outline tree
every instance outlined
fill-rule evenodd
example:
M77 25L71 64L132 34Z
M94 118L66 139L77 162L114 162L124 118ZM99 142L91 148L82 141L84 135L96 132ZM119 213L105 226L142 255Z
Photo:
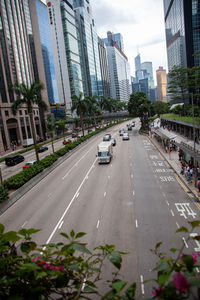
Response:
M83 115L87 112L88 108L88 102L84 97L82 92L81 91L77 97L77 95L73 95L72 98L72 105L71 112L76 111L76 112L80 119L80 124L82 129L83 137L84 135L84 130L83 119Z
M128 108L129 114L130 114L136 117L139 117L141 121L141 128L147 130L149 125L148 124L148 118L150 114L151 101L147 98L144 92L135 92L130 95L130 99L128 103Z
M159 101L155 101L151 106L153 114L157 114L159 116L162 114L168 113L170 109L170 104L168 103L163 102Z
M96 115L102 114L101 113L101 112L99 108L98 107L97 95L92 95L94 96L88 96L87 95L86 100L88 103L88 111L89 115L93 117L95 128L96 130Z
M41 92L44 88L43 84L41 82L37 81L32 83L30 87L29 87L24 83L16 83L15 85L11 86L11 90L13 90L17 97L15 101L12 106L12 110L13 114L16 114L17 110L23 105L27 106L27 111L30 118L30 122L35 151L37 161L39 161L39 157L37 149L37 143L36 134L35 130L33 113L34 105L36 105L44 111L48 110L47 109L47 105L41 98Z
M175 66L169 71L168 75L169 79L168 89L168 93L172 95L171 98L174 100L179 99L183 101L183 103L185 98L186 100L186 94L188 94L188 68L180 66Z
M55 122L53 120L51 115L48 115L46 121L46 125L48 133L50 133L51 138L51 142L53 154L55 152L54 148L53 139L53 134L55 130Z
M59 131L62 131L64 137L64 133L66 128L65 127L66 120L64 119L58 119L58 121L56 121L56 126L57 126Z

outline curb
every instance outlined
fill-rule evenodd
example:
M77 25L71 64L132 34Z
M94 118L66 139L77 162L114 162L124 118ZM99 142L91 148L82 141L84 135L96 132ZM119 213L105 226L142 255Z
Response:
M167 158L157 146L154 142L152 138L151 138L147 135L146 135L150 141L151 141L162 156L168 163L170 166L178 176L179 178L182 182L182 183L186 185L188 189L194 196L198 201L198 202L200 201L198 197L197 196L183 179L180 175L179 172L178 173L176 169L174 169L174 168L170 162Z

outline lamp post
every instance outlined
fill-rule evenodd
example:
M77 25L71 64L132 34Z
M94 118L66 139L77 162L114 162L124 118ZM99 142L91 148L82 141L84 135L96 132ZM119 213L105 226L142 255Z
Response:
M3 187L3 177L1 168L1 164L0 166L0 183Z

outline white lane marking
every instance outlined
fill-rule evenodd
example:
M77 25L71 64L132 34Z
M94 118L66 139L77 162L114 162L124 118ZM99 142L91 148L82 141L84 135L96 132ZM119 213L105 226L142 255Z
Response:
M135 191L133 191L133 197L135 195Z
M131 178L133 178L133 174L131 174Z
M97 160L97 159L96 157L92 165L88 171L86 175L82 181L76 192L68 205L60 219L54 228L51 234L46 242L46 244L50 244L48 243L50 242L58 227L66 214L73 202L80 190L86 179L86 178L91 171L94 165Z
M188 247L188 243L187 245L186 241L184 237L182 237L184 243L186 247L187 249Z
M179 230L180 227L178 223L176 222L177 227Z
M104 198L106 196L106 192L104 192Z
M166 200L167 205L169 206L169 202Z
M88 179L88 176L86 176L86 179Z
M98 219L96 227L98 229L100 222Z
M64 180L72 170L75 166L76 167L79 162L90 152L92 148L90 148L77 162L76 164L72 166L68 172L62 177L62 180Z
M78 199L79 194L78 192L76 196Z
M174 215L174 213L171 209L171 213L173 217Z
M29 221L25 221L21 227L23 228L28 222Z
M136 218L135 222L136 224L136 228L138 228L138 222Z
M143 296L145 292L144 289L144 284L143 275L140 275L141 283L141 289Z
M108 179L110 179L110 175L108 175Z
M166 195L163 191L162 193L165 198L166 196Z
M111 166L112 168L112 163Z
M62 226L64 222L65 221L62 221L59 226L58 228L59 230Z

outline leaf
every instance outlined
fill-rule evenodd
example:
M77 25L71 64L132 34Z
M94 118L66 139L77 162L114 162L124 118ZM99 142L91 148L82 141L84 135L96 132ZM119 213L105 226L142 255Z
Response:
M193 256L188 255L184 255L183 254L182 259L186 266L188 271L191 272L193 269L194 261L192 257Z
M24 229L24 228L20 230L19 229L18 234L19 234L23 236L31 235L32 234L36 233L40 231L40 229L35 229L29 228L31 229Z
M76 234L75 238L78 239L76 238L81 238L82 237L87 234L83 232L78 232L80 233Z
M0 234L2 234L3 233L5 228L3 224L0 223Z
M86 253L91 255L92 254L87 248L82 245L77 243L73 243L71 247L73 249L80 252Z
M198 221L192 221L188 222L192 227L193 228L198 227L200 224L200 220L196 220Z
M112 288L116 290L118 294L119 293L120 293L121 290L125 287L127 283L123 281L119 280L116 280L116 281L112 283Z
M26 242L22 243L20 248L22 252L27 253L28 253L33 250L37 247L37 244L34 242Z
M188 229L185 227L181 227L175 231L178 233L179 232L188 232Z
M134 299L136 288L136 283L134 283L130 285L127 289L125 293L129 300L130 300Z
M21 237L18 237L16 232L14 231L10 231L8 232L7 232L3 235L2 240L15 242L21 239L19 238Z
M169 250L173 253L174 253L178 250L176 248L172 248Z
M107 255L107 258L116 268L120 269L121 268L121 264L122 260L120 253L116 251L113 251L113 252Z
M75 235L75 234L74 230L71 230L70 235L73 239Z
M158 275L158 282L159 286L163 286L161 285L165 284L165 282L169 279L170 275L170 271L169 273L165 273L165 274L162 273Z
M198 241L200 240L200 236L195 236L191 237L195 240L199 240Z
M155 247L155 249L157 249L161 246L162 242L158 242Z
M42 271L40 271L36 273L35 278L37 280L41 278L43 278L47 276L47 273Z
M88 286L85 286L84 291L84 292L91 293L95 293L96 295L97 292L98 291Z
M68 235L67 234L62 232L62 233L59 234L67 239L70 239Z

